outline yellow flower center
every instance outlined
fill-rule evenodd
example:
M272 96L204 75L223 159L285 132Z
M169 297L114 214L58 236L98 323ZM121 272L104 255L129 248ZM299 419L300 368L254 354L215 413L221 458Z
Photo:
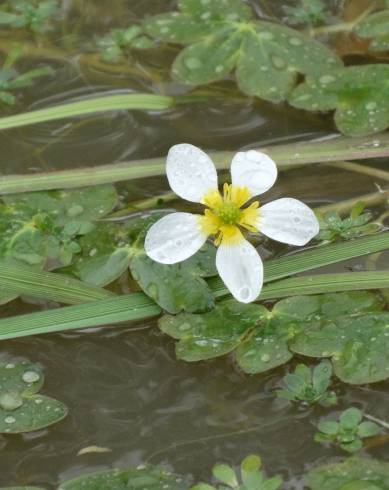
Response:
M208 207L201 218L200 224L202 231L208 235L215 235L215 245L226 244L235 244L243 239L241 228L254 232L258 232L257 225L259 214L259 201L254 202L244 210L242 206L251 198L249 190L245 187L239 187L228 184L224 184L223 197L217 189L208 192L202 199L202 203Z

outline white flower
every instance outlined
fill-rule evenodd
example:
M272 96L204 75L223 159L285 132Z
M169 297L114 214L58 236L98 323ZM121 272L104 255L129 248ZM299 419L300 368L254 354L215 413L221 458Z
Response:
M254 301L260 293L263 282L263 264L257 251L243 236L242 231L259 232L279 242L301 246L310 241L319 231L319 224L312 210L302 202L292 198L282 198L266 204L260 207L257 200L245 208L242 208L250 199L269 190L277 179L277 167L271 158L265 154L253 150L237 153L232 160L231 167L232 185L225 184L222 196L218 189L217 171L210 157L200 149L189 144L179 144L171 148L168 155L166 168L168 180L173 191L182 198L192 202L201 203L207 207L203 216L182 212L172 213L162 218L149 229L145 241L145 249L148 256L155 261L165 264L172 264L183 261L197 252L211 235L215 236L215 243L218 247L216 258L216 264L219 275L231 293L238 301L246 303Z

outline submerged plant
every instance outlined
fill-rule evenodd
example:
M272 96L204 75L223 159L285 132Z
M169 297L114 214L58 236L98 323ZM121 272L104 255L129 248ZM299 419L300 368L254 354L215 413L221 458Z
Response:
M186 260L197 252L212 234L215 238L215 243L218 247L216 258L216 267L221 278L231 293L238 301L246 303L254 301L260 293L263 282L263 264L257 251L244 237L242 232L261 233L277 241L297 246L302 246L309 242L319 231L319 224L312 210L302 202L292 198L282 198L259 207L259 201L255 201L244 208L251 199L269 190L277 179L277 167L271 158L265 154L253 150L237 153L231 163L232 184L224 184L222 196L218 189L217 171L210 157L197 147L187 144L180 144L171 148L168 155L166 169L170 186L178 196L189 201L204 204L207 208L202 215L180 212L167 215L152 225L146 236L145 249L148 256L155 261L164 264L173 264Z
M330 441L338 445L344 450L351 453L358 451L363 447L363 439L377 435L380 430L378 425L370 421L362 421L363 417L363 413L357 408L352 407L342 412L339 418L339 422L333 421L321 421L318 425L318 431L315 435L315 441L319 442Z
M11 105L15 104L16 100L16 96L12 92L19 89L31 86L37 78L44 76L53 75L53 70L49 67L43 67L30 70L20 75L17 72L13 67L3 67L0 71L0 101L6 104Z
M9 3L11 8L6 11L0 11L0 24L7 25L18 28L25 27L37 32L45 32L48 28L48 21L55 16L59 9L59 4L58 0L44 0L40 1L22 0L13 0Z
M127 52L133 49L137 49L139 50L152 48L154 44L152 40L143 34L143 31L141 27L135 25L125 29L113 29L110 33L99 40L98 43L102 59L108 62L116 62Z
M316 24L324 22L328 18L329 14L326 8L325 3L321 0L297 0L295 6L285 6L284 10L288 17L287 20L293 24Z
M354 205L348 217L342 219L337 211L335 211L326 213L318 216L320 227L320 231L316 238L317 240L325 242L331 242L340 239L348 240L357 237L374 233L379 231L381 227L379 223L370 223L372 216L370 212L364 211L365 205L364 203L360 201Z
M203 483L198 484L192 487L191 490L221 490L225 489L246 490L276 490L282 485L282 477L276 476L266 480L261 470L262 462L260 457L256 455L249 455L241 461L240 470L240 478L232 467L226 464L216 464L213 468L212 472L215 479L220 483L216 486Z
M299 364L293 373L288 373L282 380L282 389L276 392L278 397L293 401L301 401L309 404L318 403L325 405L334 405L337 401L336 393L328 391L331 382L332 368L330 361L324 360L312 369L303 364Z

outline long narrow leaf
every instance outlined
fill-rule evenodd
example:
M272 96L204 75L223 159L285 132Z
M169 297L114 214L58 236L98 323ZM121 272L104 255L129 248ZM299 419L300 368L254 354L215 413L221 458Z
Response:
M11 265L0 262L0 280L1 290L11 294L22 295L27 295L36 298L45 299L67 304L79 304L91 301L102 299L113 296L114 294L102 288L89 285L75 279L56 273L35 271L20 265Z
M0 340L45 333L56 332L89 327L107 325L127 321L139 320L154 317L160 313L160 308L141 292L131 294L80 305L66 307L7 318L0 320ZM389 288L389 272L360 272L356 273L324 274L288 279L275 282L264 287L260 299L271 299L299 294L317 294L321 293L354 290L385 288Z
M67 103L47 108L10 116L0 118L0 130L9 129L39 123L66 118L102 112L120 110L165 110L171 108L174 104L174 97L137 93L135 94L126 94L97 97L79 101ZM18 79L26 78L26 75L22 75Z
M165 174L165 158L154 158L93 167L25 175L6 175L0 176L0 194L5 194L32 191L69 188L103 184L161 175ZM276 161L280 170L287 167L322 162L327 162L343 160L354 160L389 156L389 132L373 140L369 137L353 138L337 137L324 141L317 141L260 148L261 151L265 151ZM211 155L218 169L225 169L229 167L234 152L216 152ZM161 108L164 103L168 106L169 102L161 97L149 95L148 97L157 97L157 99L147 99L151 104L147 107L145 101L143 108ZM86 104L88 112L97 112L95 104L96 98L75 103L79 110L80 104ZM69 107L58 106L44 110L54 114L59 108L64 113L71 114ZM29 115L12 116L13 117L29 120ZM8 126L0 117L0 129ZM109 107L109 97L104 97L105 101ZM139 100L137 108L141 108L142 104ZM117 109L128 108L120 106L119 101ZM139 96L142 94L133 94L132 96ZM115 96L116 97L132 97L128 96Z

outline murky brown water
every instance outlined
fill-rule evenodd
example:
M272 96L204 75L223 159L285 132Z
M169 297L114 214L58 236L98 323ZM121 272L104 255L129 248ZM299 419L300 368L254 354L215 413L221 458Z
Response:
M345 453L313 442L314 422L327 411L321 408L302 409L275 398L271 391L286 369L282 368L265 375L247 376L238 371L229 358L194 364L175 361L173 341L159 333L154 322L135 329L123 326L6 341L1 344L0 361L14 356L42 363L47 377L43 392L64 401L71 409L66 420L48 429L23 436L0 436L0 485L35 484L53 490L60 481L94 470L140 464L146 462L161 463L178 472L193 474L195 479L208 479L213 463L221 460L237 464L248 453L260 453L268 474L281 473L287 482L283 488L302 490L302 472L313 465L339 459ZM0 133L0 167L2 173L27 172L111 163L119 161L165 155L172 143L189 142L209 150L231 150L320 137L333 131L331 119L306 114L283 105L276 106L260 101L230 101L227 96L223 102L182 106L163 114L128 111L49 123ZM40 81L38 90L29 89L19 110L35 108L104 92L152 91L173 93L181 89L175 85L164 86L120 74L111 75L87 68L81 71L74 58L71 63L57 61L52 64L59 69L57 78ZM314 206L375 191L374 179L325 167L310 166L283 174L266 199L290 194ZM127 25L137 17L169 9L174 3L154 0L101 2L97 0L63 1L64 9L79 6L81 14L77 18L83 41L79 51L87 51L87 37L113 26ZM337 383L336 388L341 400L336 410L342 410L352 404L379 418L387 419L388 383L380 383L370 387L350 387ZM135 199L167 189L166 179L161 177L132 190ZM46 307L18 301L2 307L1 315L13 315ZM279 3L252 1L256 12L279 13ZM106 447L110 452L77 456L78 450L91 445ZM388 445L368 451L373 456L388 458ZM68 36L72 26L70 20L64 24L64 36ZM235 94L233 85L226 82L223 87ZM23 62L27 68L37 63L37 59ZM363 268L366 262L362 259L352 264ZM343 264L331 270L343 271L349 264Z

